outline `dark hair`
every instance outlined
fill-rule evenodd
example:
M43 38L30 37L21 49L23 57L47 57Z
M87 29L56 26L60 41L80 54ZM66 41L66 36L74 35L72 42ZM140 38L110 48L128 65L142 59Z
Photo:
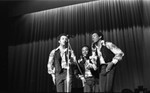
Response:
M60 34L57 38L58 42L60 40L61 36L67 36L67 34L65 33Z
M101 36L102 41L104 38L102 32L97 30L94 30L91 34L97 33L96 34L100 37Z

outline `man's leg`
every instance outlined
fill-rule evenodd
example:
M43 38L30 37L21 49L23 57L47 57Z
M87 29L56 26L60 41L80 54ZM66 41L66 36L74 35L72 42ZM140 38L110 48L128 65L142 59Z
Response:
M69 92L72 92L72 76L70 75L69 83L68 82L65 78L64 83L64 89L66 93L67 91L67 82L69 84L68 88L69 88Z
M95 80L94 82L94 77L88 77L90 78L86 78L86 80L84 88L84 92L94 92L94 86Z
M57 92L64 92L64 86L65 78L65 74L63 73L59 74L56 74L56 88Z
M100 92L105 92L106 90L106 81L107 79L106 76L107 78L106 73L106 65L102 65L101 68L101 70L99 74L99 88Z
M56 80L56 88L57 92L64 92L64 80L60 81L62 82L57 82Z
M106 88L106 92L110 92L110 93L114 91L112 89L114 78L115 66L111 71L107 73L107 77Z
M95 78L94 84L95 82L94 86L94 90L93 88L94 92L99 92L99 79L97 78Z
M84 92L90 92L91 88L90 90L90 85L87 83L89 83L88 80L86 80L84 88Z

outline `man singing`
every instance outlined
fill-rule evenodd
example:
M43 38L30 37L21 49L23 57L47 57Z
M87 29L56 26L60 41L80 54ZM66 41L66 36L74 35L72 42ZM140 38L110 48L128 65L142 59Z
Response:
M93 92L95 92L94 87L95 89L95 77L93 75L92 71L95 71L97 69L96 64L96 59L93 59L95 58L89 55L90 53L89 47L87 46L83 46L82 49L82 55L80 59L78 61L80 66L82 70L82 74L84 75L79 75L79 76L82 80L84 88L84 92L90 92L88 93Z
M62 33L59 37L58 43L59 41L59 46L55 49L52 50L49 56L48 65L47 64L48 69L48 73L52 75L53 81L56 86L56 91L59 92L71 92L72 82L72 75L71 64L75 62L76 60L76 58L73 52L69 47L68 49L68 39L67 35L63 34ZM69 73L70 71L69 76L69 91L67 91L67 86L66 86L68 82L67 77L67 70L68 66L67 64L69 61L69 68L70 66ZM69 58L69 59L67 58L68 56Z
M94 31L92 34L92 42L93 40L92 47L92 51L96 53L92 53L94 54L98 57L98 61L97 62L101 65L98 65L98 68L100 72L99 73L99 86L100 92L112 92L112 88L113 80L114 75L115 67L118 61L120 61L124 55L124 53L115 45L111 42L105 42L103 38L103 34L102 33L98 31Z

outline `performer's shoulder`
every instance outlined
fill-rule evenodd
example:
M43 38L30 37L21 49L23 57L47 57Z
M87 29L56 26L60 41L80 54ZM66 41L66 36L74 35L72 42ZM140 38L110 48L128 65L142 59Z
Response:
M56 48L54 49L50 52L50 54L54 54L59 48Z
M111 48L115 48L117 46L111 42L107 41L106 43L105 41L105 46L110 49Z
M106 46L109 45L107 46L115 45L113 43L109 41L105 41Z

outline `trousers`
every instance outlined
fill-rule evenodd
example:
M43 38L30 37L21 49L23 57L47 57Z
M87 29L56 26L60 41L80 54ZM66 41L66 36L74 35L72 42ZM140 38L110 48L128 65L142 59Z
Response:
M106 73L106 68L107 66L106 65L102 65L100 68L99 79L99 91L102 92L108 92L106 93L110 92L111 93L113 90L112 89L114 78L115 67L114 67L109 71L111 72Z

